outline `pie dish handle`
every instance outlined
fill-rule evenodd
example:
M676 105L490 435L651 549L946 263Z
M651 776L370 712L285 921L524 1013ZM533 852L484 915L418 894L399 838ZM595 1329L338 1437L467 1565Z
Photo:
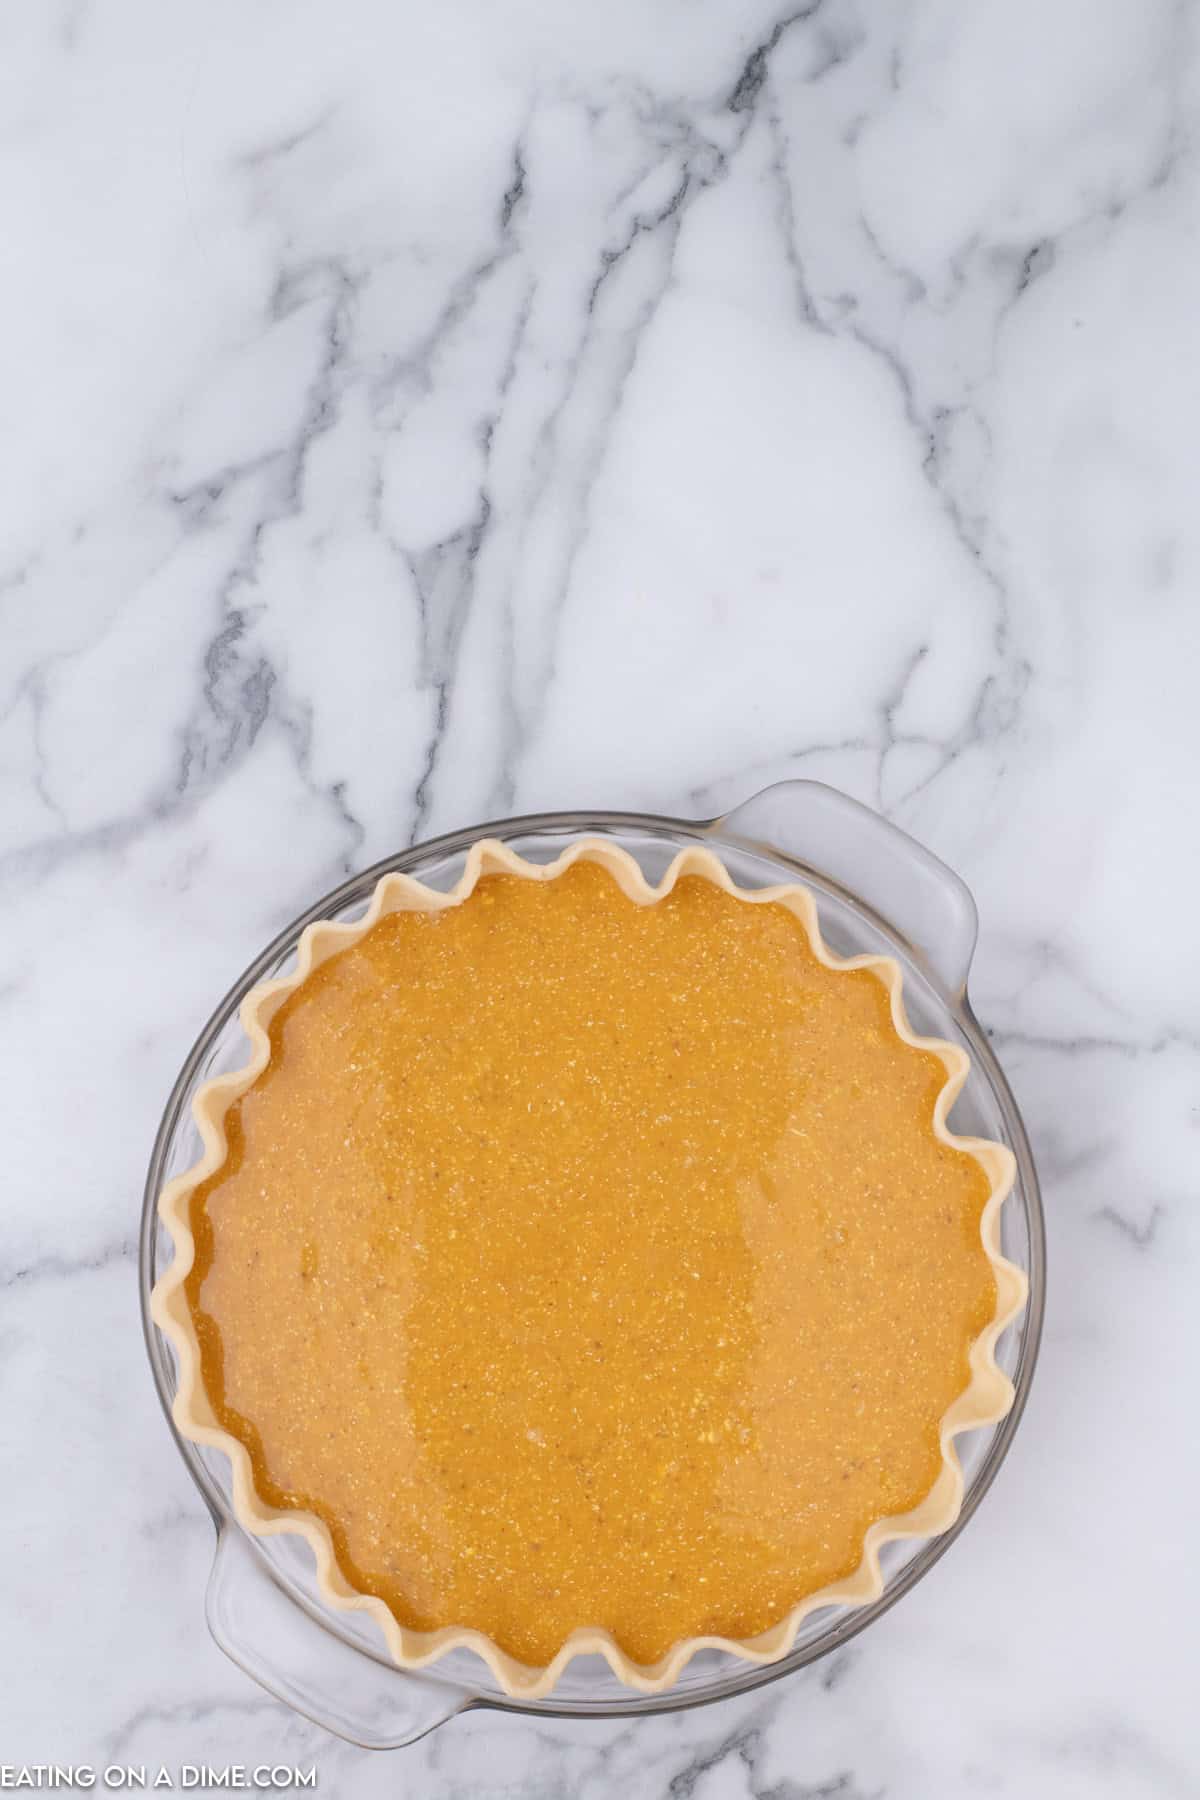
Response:
M207 1589L206 1614L210 1632L220 1649L268 1692L329 1732L364 1749L390 1749L408 1745L472 1705L477 1697L465 1689L423 1675L389 1669L333 1635L292 1601L266 1570L242 1531L228 1522L219 1529L216 1554Z
M771 785L709 825L714 834L728 832L784 851L861 899L911 945L947 992L958 1001L964 996L978 931L978 914L970 890L951 869L902 830L841 791L812 780L792 780Z

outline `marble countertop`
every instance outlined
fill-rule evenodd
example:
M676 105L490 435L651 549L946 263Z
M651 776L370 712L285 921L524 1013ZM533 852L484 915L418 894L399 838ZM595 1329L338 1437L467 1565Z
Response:
M1200 967L1196 961L1200 342L1200 12L1189 0L951 6L928 0L654 0L208 5L18 0L0 23L4 503L0 513L0 1040L6 1108L0 1335L0 1762L315 1765L323 1794L738 1800L1171 1800L1200 1792L1195 1680L1197 1447L1186 1409L1195 1356L1200 1144ZM203 1627L212 1532L157 1412L137 1320L133 1243L146 1157L168 1088L209 1007L256 950L313 895L404 842L504 812L592 804L701 815L787 775L818 776L871 803L943 855L975 888L983 919L972 993L1023 1104L1045 1183L1052 1273L1042 1364L1012 1455L973 1526L921 1586L834 1662L728 1705L621 1728L471 1715L406 1751L370 1758L292 1716L221 1657Z

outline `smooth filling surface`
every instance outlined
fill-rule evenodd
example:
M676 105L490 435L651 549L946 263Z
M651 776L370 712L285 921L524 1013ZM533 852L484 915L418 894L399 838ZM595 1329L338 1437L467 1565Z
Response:
M823 969L787 908L743 901L694 876L654 905L637 906L599 866L582 862L548 883L496 874L447 912L394 914L316 970L275 1016L269 1067L227 1117L228 1160L191 1200L197 1259L187 1281L207 1390L222 1425L248 1446L264 1500L317 1513L329 1524L344 1575L411 1627L474 1626L525 1663L544 1665L577 1626L606 1626L635 1661L652 1663L680 1639L710 1632L743 1639L778 1623L801 1598L857 1568L870 1523L918 1504L940 1471L939 1420L968 1382L968 1345L995 1313L995 1284L979 1231L989 1184L975 1159L937 1141L931 1123L944 1065L899 1040L877 975Z

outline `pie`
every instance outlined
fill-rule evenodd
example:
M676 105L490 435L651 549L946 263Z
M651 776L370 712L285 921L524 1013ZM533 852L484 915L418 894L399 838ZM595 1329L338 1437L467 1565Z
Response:
M385 875L360 921L309 926L293 974L255 988L241 1009L252 1060L197 1093L204 1159L165 1189L159 1206L176 1248L153 1303L180 1361L176 1419L185 1435L229 1453L237 1517L250 1532L293 1530L310 1541L324 1599L374 1614L398 1663L418 1667L465 1643L480 1652L510 1694L546 1694L572 1655L600 1651L623 1681L646 1692L669 1688L696 1649L715 1645L760 1663L783 1656L812 1607L878 1596L883 1542L945 1530L962 1499L955 1434L1001 1417L1013 1398L993 1348L1024 1299L1023 1275L1000 1255L999 1211L1014 1170L1006 1147L952 1135L945 1120L969 1066L961 1048L912 1036L904 1015L899 965L883 956L838 960L822 944L813 898L801 885L743 891L709 851L682 850L657 888L623 849L585 838L546 866L525 862L495 840L474 845L458 886L443 894L398 874Z

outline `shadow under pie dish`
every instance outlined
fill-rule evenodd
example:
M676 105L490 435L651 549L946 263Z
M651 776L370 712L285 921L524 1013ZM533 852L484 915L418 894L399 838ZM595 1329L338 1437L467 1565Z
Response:
M993 1348L1025 1297L1024 1275L999 1254L999 1214L1013 1166L1004 1145L952 1136L945 1120L969 1066L964 1050L907 1029L898 964L883 955L838 960L825 949L806 887L739 889L710 850L681 850L656 887L616 844L583 839L550 864L527 863L499 842L477 842L448 894L387 874L361 920L306 929L294 974L253 989L241 1006L251 1062L202 1086L193 1102L206 1153L159 1198L176 1257L154 1291L154 1314L180 1358L174 1417L183 1435L229 1454L237 1519L252 1533L296 1532L312 1545L323 1599L373 1614L397 1663L418 1668L463 1645L480 1653L507 1694L546 1695L572 1655L600 1652L623 1683L648 1694L669 1689L696 1650L716 1646L750 1662L776 1662L813 1608L876 1598L884 1543L946 1531L962 1499L954 1436L1003 1416L1013 1395Z

